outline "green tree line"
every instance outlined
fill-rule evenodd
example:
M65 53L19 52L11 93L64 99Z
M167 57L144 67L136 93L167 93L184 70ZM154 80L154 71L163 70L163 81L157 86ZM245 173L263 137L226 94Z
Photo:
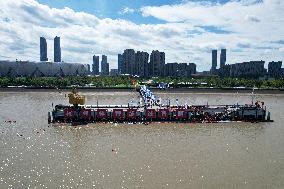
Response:
M1 77L0 80L0 86L2 87L13 86L22 86L43 87L58 87L79 86L84 87L82 86L104 87L128 87L130 83L130 79L127 77L120 76L114 77L87 77L89 76L83 77L75 76L73 77L60 77L62 78L54 77L19 77L15 78Z
M212 87L221 88L242 87L246 87L253 88L251 87L264 88L284 88L284 79L270 80L244 79L232 78L221 78L217 77L199 78L191 78L169 77L145 78L132 78L128 76L112 76L88 77L90 76L83 77L76 76L72 77L18 77L14 78L6 77L0 77L0 87L17 86L42 87L49 87L60 88L74 86L82 87L86 86L97 87L132 87L133 81L137 81L138 84L147 84L151 86L156 87L160 83L169 83L171 87Z

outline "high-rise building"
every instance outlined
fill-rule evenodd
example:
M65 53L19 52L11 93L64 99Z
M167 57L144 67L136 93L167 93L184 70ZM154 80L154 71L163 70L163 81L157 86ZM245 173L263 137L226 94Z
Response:
M225 65L219 68L221 69L218 70L218 74L219 76L224 78L225 77L230 77L230 71L231 73L230 69L231 71L231 65L229 64L227 64Z
M217 63L217 50L212 50L212 61L211 74L215 74L216 73Z
M251 78L258 78L263 76L266 74L266 70L264 67L265 61L261 61L263 60L259 61L253 61L240 63L232 64L230 66L230 77L234 77Z
M123 58L123 63L122 70L122 74L127 74L134 75L135 61L135 53L134 49L126 49L125 51L124 49Z
M108 62L105 67L106 67L105 71L105 75L108 76L109 74L109 69L110 71L109 64Z
M178 65L177 76L182 77L189 77L193 74L196 74L196 64L194 63L179 63Z
M187 63L179 63L178 66L178 71L177 76L180 77L187 77Z
M99 56L95 56L94 54L93 59L92 71L93 75L99 75Z
M44 37L40 37L40 61L48 61L47 54L47 43L45 38Z
M110 72L110 76L117 76L118 74L118 69L111 69Z
M90 64L87 64L87 69L88 71L87 70L89 76L91 73L91 68Z
M165 64L164 72L164 76L167 76L176 77L178 73L178 63L169 63Z
M102 55L101 66L101 75L106 75L104 76L109 75L109 65L107 61L107 56L106 55Z
M281 74L282 61L277 61L279 62L271 61L273 62L269 62L268 67L268 75L271 77L278 78L282 75Z
M101 75L105 75L106 69L107 60L107 56L106 55L102 55L101 66Z
M192 74L196 74L196 64L194 63L189 63L187 66L187 75L189 78Z
M137 75L141 76L142 77L147 77L148 75L148 66L149 54L146 52L137 51L135 55L135 64L136 66L134 68L134 74Z
M224 67L226 62L226 49L221 49L220 60L220 68Z
M196 64L194 63L166 63L164 67L164 76L177 77L189 77L193 74L196 74Z
M61 62L61 52L60 41L60 37L57 37L57 35L54 39L54 62Z
M123 61L123 55L122 54L118 54L118 74L121 74L122 73Z
M149 76L163 76L164 74L165 57L165 53L163 52L159 52L157 49L156 51L152 51L151 56L150 54L149 71Z

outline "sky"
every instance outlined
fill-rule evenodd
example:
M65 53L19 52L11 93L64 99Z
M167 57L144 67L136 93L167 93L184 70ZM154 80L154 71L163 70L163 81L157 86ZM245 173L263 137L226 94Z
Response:
M197 63L197 71L210 70L211 64L211 49L217 49L219 54L221 48L227 48L227 64L231 64L250 60L279 61L284 60L284 0L278 0L144 0L33 0L0 0L0 60L13 60L18 59L22 60L39 61L39 38L43 35L47 40L49 60L53 60L53 40L55 36L61 36L62 60L66 62L74 62L91 64L93 55L107 55L110 68L117 68L117 53L123 53L124 49L132 48L138 51L145 51L150 54L154 49L166 52L166 63L177 62L192 62Z

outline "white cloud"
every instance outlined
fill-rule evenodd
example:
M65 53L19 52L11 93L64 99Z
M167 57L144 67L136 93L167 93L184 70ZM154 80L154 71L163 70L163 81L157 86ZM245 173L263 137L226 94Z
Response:
M255 59L272 60L283 60L283 55L280 44L270 42L284 39L284 28L282 27L284 20L283 2L279 0L265 0L261 3L233 1L225 4L199 3L188 2L176 5L168 5L157 7L145 7L141 9L144 16L152 16L165 20L166 24L136 24L126 20L105 18L101 19L93 15L82 12L76 12L70 8L56 9L41 4L34 0L0 0L1 7L0 12L0 49L1 59L20 59L39 60L39 37L43 36L48 39L48 59L53 60L53 39L56 35L61 37L62 51L62 57L65 62L74 62L91 63L93 54L107 54L112 68L117 67L117 54L128 48L150 52L156 49L166 52L166 62L196 62L199 70L210 70L211 56L210 51L214 48L220 49L226 47L228 51L228 62L232 63ZM199 26L213 26L229 32L221 33L209 31ZM262 53L266 51L259 47L267 47L271 48L272 53ZM125 14L133 11L129 8L124 10Z
M245 19L246 21L259 22L261 21L257 16L253 15L246 15Z
M120 12L119 10L119 14L123 14L122 15L126 14L130 14L135 12L135 9L130 8L128 7L124 7Z
M233 51L242 51L242 53L235 53L234 57L228 59L232 64L236 61L250 60L251 59L261 59L262 50L256 48L260 46L267 46L274 50L274 53L271 53L271 57L266 56L271 59L283 59L283 55L276 52L275 44L271 44L270 42L284 38L284 28L280 26L284 24L284 1L278 0L266 0L260 1L256 0L246 1L237 1L233 0L224 4L207 2L200 2L186 1L180 4L173 5L151 6L142 7L141 10L143 16L147 17L151 16L171 23L183 23L192 27L205 26L213 26L210 32L206 32L192 37L191 42L195 44L201 44L200 46L206 46L210 48L222 44ZM217 28L229 32L221 34L216 31Z
M283 53L284 51L284 47L280 47L282 48L279 48L279 51Z

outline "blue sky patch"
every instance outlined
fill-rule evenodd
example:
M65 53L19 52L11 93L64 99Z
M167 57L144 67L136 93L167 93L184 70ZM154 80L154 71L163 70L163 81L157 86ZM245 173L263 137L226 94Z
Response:
M77 1L79 0L38 0L39 3L47 5L53 8L57 8L61 9L65 7L69 7L75 11L85 12L96 16L100 18L123 19L131 21L138 24L154 24L165 23L165 22L155 18L151 17L143 17L139 9L144 6L160 6L166 4L174 4L183 2L183 0L142 0L138 1L128 0L83 0ZM122 14L120 13L126 8L133 9L134 12Z
M100 18L123 19L131 21L138 24L161 24L166 22L153 17L143 17L140 11L141 8L145 6L156 6L169 5L180 4L188 2L187 0L128 0L71 0L38 0L39 3L47 5L53 8L57 8L61 9L65 7L69 7L75 11L85 12L96 16ZM231 0L190 0L190 2L207 3L209 2L213 4L225 4ZM126 8L128 8L135 11L129 13L121 14L121 12ZM220 30L216 30L217 32Z
M218 34L230 34L234 32L226 30L225 30L219 27L213 26L198 26L198 27L203 29L208 32Z

